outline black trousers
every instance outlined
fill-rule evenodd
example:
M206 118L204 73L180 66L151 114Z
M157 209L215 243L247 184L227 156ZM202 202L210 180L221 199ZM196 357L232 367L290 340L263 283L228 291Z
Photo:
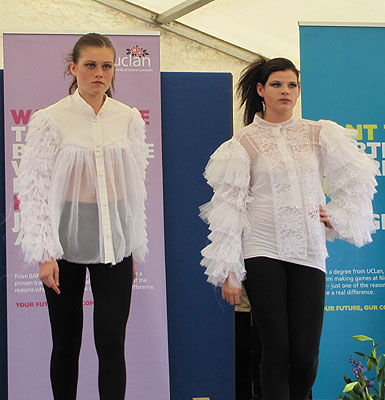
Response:
M260 384L260 372L261 350L261 345L257 329L250 312L245 312L235 311L235 334L236 386L236 400L253 400L262 399Z
M57 295L52 289L44 286L48 305L53 343L50 371L54 400L76 400L78 373L78 363L82 337L83 317L83 297L87 267L89 269L91 286L94 299L94 337L99 363L98 385L100 400L123 400L125 396L126 374L124 351L125 335L130 306L132 283L132 257L127 257L116 265L100 264L85 265L73 263L63 260L59 260L59 278L61 294Z
M323 317L325 290L325 274L317 269L290 263L265 257L256 257L245 260L247 275L245 286L262 345L261 374L261 384L263 400L307 400L316 376L318 364L318 356Z

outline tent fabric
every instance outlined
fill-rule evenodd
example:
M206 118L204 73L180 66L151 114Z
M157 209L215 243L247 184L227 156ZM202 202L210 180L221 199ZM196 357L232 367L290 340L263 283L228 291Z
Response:
M330 23L362 23L362 25L377 23L385 26L385 0L324 0L320 2L305 0L293 0L289 2L281 0L215 0L190 13L180 17L176 21L241 47L270 58L281 56L289 58L299 67L299 34L298 25L299 21ZM155 12L159 14L181 3L183 0L130 0L129 2Z

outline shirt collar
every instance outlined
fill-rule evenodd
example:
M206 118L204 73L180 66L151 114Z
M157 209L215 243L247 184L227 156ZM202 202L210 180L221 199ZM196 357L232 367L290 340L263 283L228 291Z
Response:
M95 115L95 113L92 107L81 97L77 88L72 96L74 96L73 97L77 104L85 110L88 110L89 113L90 111L94 117ZM104 102L102 106L97 115L99 115L103 112L109 101L109 97L105 94L104 93L105 98Z
M259 125L266 126L274 127L277 126L282 126L286 127L291 125L296 121L296 117L293 115L287 120L283 122L279 123L274 123L267 121L262 118L262 114L263 113L259 112L255 114L253 121L253 123L255 123Z

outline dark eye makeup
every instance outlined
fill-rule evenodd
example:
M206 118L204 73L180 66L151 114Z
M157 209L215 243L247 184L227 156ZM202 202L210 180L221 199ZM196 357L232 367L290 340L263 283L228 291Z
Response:
M272 87L273 87L277 88L281 86L281 82L277 81L273 81L268 84ZM287 85L291 88L295 88L299 85L298 84L294 82L291 82Z
M92 62L88 62L84 63L85 66L91 69L95 68L96 67L96 63ZM102 66L103 69L110 69L114 66L110 63L104 63Z

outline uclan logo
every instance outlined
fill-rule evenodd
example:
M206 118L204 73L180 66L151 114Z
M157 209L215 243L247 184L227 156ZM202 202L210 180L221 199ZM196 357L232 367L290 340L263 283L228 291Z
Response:
M129 54L129 55L122 57L118 57L115 64L115 67L122 67L120 66L129 67L151 67L151 58L146 56L140 57L136 57Z

